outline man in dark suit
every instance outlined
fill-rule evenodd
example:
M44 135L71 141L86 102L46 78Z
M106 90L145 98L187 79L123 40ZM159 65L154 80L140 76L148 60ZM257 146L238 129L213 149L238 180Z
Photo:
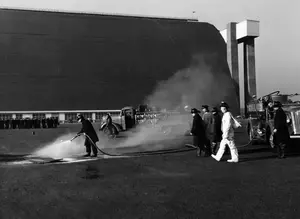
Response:
M277 101L275 101L273 107L275 112L274 119L274 131L273 129L274 137L274 144L276 145L278 153L278 158L284 158L285 156L285 149L290 139L289 131L288 130L287 117L285 113L281 107L281 103Z
M212 116L213 114L212 121L212 142L211 146L212 148L212 152L214 155L218 151L219 145L222 139L222 129L221 131L222 118L216 106L212 110Z
M202 105L202 110L203 114L202 116L204 124L204 126L206 133L206 138L205 142L206 154L208 156L210 156L212 152L211 150L212 134L212 118L213 120L212 114L209 110L209 106L207 105Z
M100 141L99 140L96 132L91 122L84 118L85 117L81 114L77 114L77 117L78 121L82 123L82 128L78 135L83 133L86 136L85 141L86 150L87 154L86 153L85 157L91 156L91 148L93 152L93 156L91 157L97 157L97 151L96 142Z
M191 132L191 135L193 135L193 145L197 147L197 156L201 156L201 152L206 150L204 146L206 138L206 134L203 121L200 115L199 116L200 111L194 108L190 110L193 116L193 120Z

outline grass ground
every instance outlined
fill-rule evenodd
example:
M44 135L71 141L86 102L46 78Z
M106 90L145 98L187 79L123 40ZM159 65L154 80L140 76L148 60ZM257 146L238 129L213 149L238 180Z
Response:
M240 149L240 164L219 163L210 158L197 158L194 152L121 159L108 159L74 164L52 165L14 166L0 166L0 218L105 218L173 218L261 218L266 219L289 218L294 219L299 217L299 210L300 190L299 185L300 157L294 156L284 160L277 160L271 152L263 150L259 151L250 151L245 148ZM51 142L62 133L77 131L79 127L73 125L46 131L38 130L34 136L27 130L5 130L0 132L1 144L7 145L4 150L2 147L1 153L26 153L41 143ZM239 133L239 145L247 142L245 134ZM228 158L227 154L224 159Z

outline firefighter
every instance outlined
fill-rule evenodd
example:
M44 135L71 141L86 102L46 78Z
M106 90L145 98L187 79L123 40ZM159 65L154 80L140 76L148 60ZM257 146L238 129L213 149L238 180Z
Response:
M42 121L42 128L45 129L46 127L46 119L47 118L43 117L41 123Z
M1 117L0 122L0 129L4 129L4 121Z
M221 131L222 118L220 115L217 107L214 107L212 110L212 141L211 146L212 154L216 154L217 150L218 152L219 145L221 141L222 137L222 129Z
M12 122L11 120L12 124L12 129L16 129L16 119L12 118Z
M11 127L11 123L10 119L6 119L6 129L10 129Z
M54 120L55 122L55 127L56 129L59 125L59 118L57 117L56 116Z
M193 118L192 126L190 134L193 135L193 145L197 147L197 156L201 156L201 152L205 150L204 146L205 140L205 131L202 118L201 117L199 114L200 113L196 108L192 108L191 111Z
M233 122L233 118L231 112L229 111L229 107L227 103L223 102L222 102L220 106L222 113L223 113L222 122L221 129L222 127L222 140L221 140L219 149L216 155L211 155L215 160L220 161L225 151L226 145L229 147L231 155L231 159L226 161L233 163L231 162L237 163L238 161L238 151L235 145L234 134Z
M106 118L106 122L105 120L106 124L106 127L108 131L108 135L111 136L112 136L116 133L114 129L113 122L112 124L112 119L110 113L107 113Z
M96 142L100 141L99 140L97 135L95 131L93 126L90 121L86 120L82 114L77 114L77 120L82 123L82 127L81 131L76 135L79 135L83 133L86 136L84 145L86 146L86 150L87 154L83 156L86 157L91 156L91 148L93 152L93 156L91 157L97 157L97 151ZM88 135L89 137L89 138L87 137Z
M50 123L49 120L50 122L49 118L46 118L46 124L47 128L50 128Z
M28 118L28 129L32 129L33 127L33 119L32 118Z
M273 134L274 138L273 141L275 145L277 148L278 154L278 158L284 158L285 156L285 149L290 139L288 127L287 122L287 118L285 113L281 107L281 103L277 101L275 101L273 106L275 111L274 120L274 127Z
M211 127L212 129L212 115L209 110L209 106L207 105L202 105L203 118L204 126L206 134L205 145L206 150L205 151L205 156L210 156L211 154L211 148L212 132Z
M273 102L268 102L267 109L267 113L268 111L267 115L269 120L274 118L274 109Z
M22 129L26 128L25 127L25 122L23 118L20 119L20 124L19 128Z
M20 128L20 118L16 118L16 126L19 130Z

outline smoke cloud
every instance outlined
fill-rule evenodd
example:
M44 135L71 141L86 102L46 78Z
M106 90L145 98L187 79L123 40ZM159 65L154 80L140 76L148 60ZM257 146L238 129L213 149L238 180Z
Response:
M81 154L84 154L85 152L84 142L85 140L84 136L80 136L72 141L69 141L78 133L68 133L70 134L63 135L58 138L49 144L43 145L32 153L32 156L43 157L50 157L55 159L76 157ZM97 142L97 146L102 149L107 147L111 147L111 144L110 144L108 139L101 135L99 135L99 142Z
M237 106L236 97L233 84L228 69L221 68L227 65L227 61L214 54L209 56L195 55L192 59L190 66L177 72L170 78L159 83L152 94L145 98L145 104L169 111L179 111L179 113L175 113L162 118L156 118L157 124L146 124L138 125L135 129L131 130L131 134L124 140L108 141L106 137L99 136L100 141L96 144L101 149L110 148L110 153L117 153L119 147L137 147L136 149L141 151L148 150L158 150L165 149L169 147L175 147L182 146L182 142L186 141L185 133L189 133L192 117L190 112L180 113L181 109L186 105L200 109L201 105L217 106L222 101L226 101L233 107ZM58 158L75 156L84 152L84 138L79 138L71 142L66 140L71 139L75 133L60 137L55 141L34 152L37 156Z
M192 107L199 108L203 105L216 106L223 100L231 103L231 105L235 105L236 98L233 92L233 83L230 77L228 69L222 69L223 64L218 56L214 55L206 56L196 55L193 56L191 64L188 68L180 70L167 80L159 83L152 95L151 95L146 99L146 103L150 105L157 106L164 109L175 110L185 105L189 105Z
M50 157L56 159L73 156L80 154L84 152L83 141L85 141L81 138L79 138L71 142L70 139L74 137L77 133L71 133L62 136L58 138L49 144L43 145L38 149L32 153L33 156L44 157Z
M213 54L204 56L200 54L193 56L190 66L175 73L172 77L165 81L159 82L153 93L145 99L145 104L169 111L180 111L186 105L200 109L201 105L218 106L221 101L227 101L233 108L236 107L236 96L234 92L234 87L228 69L223 69L222 66L227 66L227 61L217 54ZM151 149L163 149L166 145L163 143L170 142L179 144L183 142L184 134L189 131L192 118L189 113L170 115L167 119L159 121L157 127L148 127L144 125L137 127L135 134L119 144L120 147L131 146L151 147ZM161 127L169 133L167 135L162 132Z

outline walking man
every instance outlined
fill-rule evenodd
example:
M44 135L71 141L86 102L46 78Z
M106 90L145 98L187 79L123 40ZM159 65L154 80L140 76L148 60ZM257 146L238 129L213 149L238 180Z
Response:
M215 160L220 161L225 151L226 145L228 145L230 150L231 155L231 159L226 162L236 163L239 161L238 158L238 151L235 145L234 136L234 122L232 114L229 111L229 107L227 103L223 102L220 104L221 111L223 114L222 120L222 124L221 129L222 127L222 139L220 145L220 147L216 155L211 155Z
M221 128L222 122L222 118L219 113L219 111L216 106L212 110L212 116L213 114L212 121L212 142L211 144L212 154L216 155L215 154L217 153L220 143L222 139L222 132Z
M193 145L197 147L197 156L201 156L201 151L204 151L205 131L202 118L201 117L199 114L199 111L196 109L194 107L191 111L193 118L192 128L191 131L191 135L193 135Z
M209 111L209 109L208 105L202 105L203 117L204 126L205 132L205 138L206 136L205 143L205 156L209 156L211 155L211 151L212 133L212 115Z
M277 101L276 101L273 106L275 112L274 119L274 129L273 131L274 137L273 141L276 147L277 147L278 157L279 158L285 158L285 149L290 139L289 131L288 130L287 117L285 113L281 107L281 103Z

